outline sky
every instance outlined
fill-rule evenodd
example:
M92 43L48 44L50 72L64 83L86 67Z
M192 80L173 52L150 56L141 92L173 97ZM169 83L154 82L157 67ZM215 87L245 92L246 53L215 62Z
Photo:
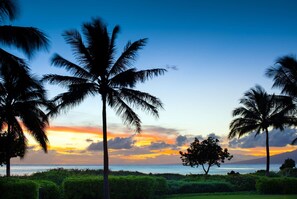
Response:
M50 73L68 74L63 70L50 65L50 58L55 52L74 62L71 50L61 36L64 31L72 29L80 30L82 23L89 22L95 17L99 17L107 23L110 32L115 25L120 25L121 31L117 40L118 55L129 40L134 41L143 38L148 38L148 43L140 52L134 66L140 69L161 67L169 70L165 75L139 85L138 89L151 93L161 99L164 104L164 110L160 110L160 118L156 119L139 111L136 112L141 116L143 127L142 133L136 134L122 123L120 118L109 108L107 114L109 136L110 160L112 164L159 164L180 163L178 151L186 149L195 137L203 139L210 135L219 137L223 147L227 147L234 156L234 160L241 160L265 155L264 138L260 136L255 139L253 135L229 141L227 137L233 109L239 106L239 100L246 91L258 84L265 88L268 93L279 93L278 89L272 89L272 80L265 76L265 70L274 64L277 58L286 55L297 55L297 13L295 9L297 5L296 0L188 0L184 1L178 0L112 0L108 1L96 0L73 1L69 0L53 0L49 1L28 0L19 2L21 12L18 19L7 24L37 27L48 35L51 45L47 52L38 52L29 62L33 73L39 76ZM86 100L78 106L52 119L47 132L50 143L50 151L45 155L30 136L28 136L30 148L25 158L20 161L16 158L13 163L60 164L102 164L101 104L99 96ZM297 136L295 130L291 129L281 133L277 131L271 132L271 155L296 149L296 146L289 146L288 142ZM49 92L49 97L53 97L64 90L56 86L45 85Z

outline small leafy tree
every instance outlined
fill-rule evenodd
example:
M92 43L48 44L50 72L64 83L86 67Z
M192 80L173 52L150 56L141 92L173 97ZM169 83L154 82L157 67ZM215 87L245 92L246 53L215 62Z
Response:
M0 132L0 166L6 165L7 163L7 159L18 157L23 158L26 152L26 145L27 139L21 134L19 135L13 134L10 136L9 137L7 132ZM7 147L10 147L9 154L7 152Z
M287 168L291 169L295 167L295 161L293 159L289 158L287 159L286 159L282 165L281 164L280 170L283 170Z
M194 141L194 142L190 144L190 146L185 153L181 151L180 152L181 157L180 157L182 161L184 166L199 167L197 166L201 165L206 175L208 174L210 167L216 165L217 165L219 168L221 163L224 163L225 159L230 160L231 160L233 156L228 152L227 148L223 149L222 148L222 147L218 145L219 140L212 137L208 137L208 139L204 140L201 143L196 137Z

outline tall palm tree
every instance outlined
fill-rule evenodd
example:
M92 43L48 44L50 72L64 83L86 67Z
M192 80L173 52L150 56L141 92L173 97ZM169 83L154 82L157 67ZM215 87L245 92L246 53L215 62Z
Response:
M297 101L297 59L293 56L284 56L277 59L275 66L271 67L266 71L266 75L274 80L273 87L275 87L280 88L282 93L290 96L293 97L294 101ZM297 142L297 138L293 140L291 144L296 144Z
M67 92L59 94L55 99L58 103L56 111L58 112L65 108L74 106L79 104L88 96L100 95L102 103L102 127L103 133L104 163L104 198L109 199L109 188L108 181L109 163L108 156L106 106L108 105L115 110L117 115L121 116L125 124L134 126L137 133L141 131L141 120L131 107L138 108L151 114L158 117L158 109L163 107L161 101L148 93L135 90L135 87L138 82L144 82L152 77L162 75L167 70L163 69L136 70L136 68L132 68L132 64L136 57L137 53L146 43L146 39L141 39L134 42L128 42L120 56L116 60L116 54L115 41L119 32L119 26L115 26L110 36L105 25L100 19L94 19L89 23L84 23L82 27L82 32L85 39L83 43L82 36L79 31L75 30L66 31L63 35L65 40L72 48L74 56L78 64L71 62L56 54L52 57L52 64L56 66L64 68L72 74L68 76L52 74L44 76L44 80L52 84L58 84L68 88Z
M26 147L26 139L24 133L24 129L33 136L43 149L47 153L47 145L48 141L45 130L48 124L48 115L44 113L44 108L51 108L50 104L46 99L44 88L36 78L30 75L29 69L26 63L21 59L17 57L13 57L15 61L15 65L11 66L11 62L0 62L0 131L5 132L6 146L5 155L6 175L10 177L10 160L14 155L17 152L20 157L24 155ZM17 145L17 142L21 144L16 147L22 147L19 149L11 148Z
M18 15L19 11L19 7L16 0L0 0L0 43L9 46L14 46L21 50L29 57L33 55L35 51L43 48L47 49L49 41L46 35L38 29L33 27L24 27L7 25L3 24L6 21L13 21ZM11 54L8 53L0 47L0 57L7 56L11 58Z
M286 96L274 95L267 94L265 90L261 86L256 86L245 93L243 98L239 101L242 106L233 110L233 117L237 117L230 123L230 132L228 136L229 139L233 138L238 135L240 137L248 133L256 132L255 136L259 135L262 132L264 132L266 136L266 154L267 158L266 165L266 175L269 175L270 158L269 147L269 139L268 128L280 129L282 131L286 127L292 126L297 124L297 119L294 115L296 112L296 107L291 98Z

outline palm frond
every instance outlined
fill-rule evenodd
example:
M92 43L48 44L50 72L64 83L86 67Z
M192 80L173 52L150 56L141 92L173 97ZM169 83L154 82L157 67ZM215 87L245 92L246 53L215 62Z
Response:
M164 75L164 73L168 70L160 68L154 68L156 69L152 69L137 71L135 75L136 76L136 80L141 82L145 82L145 81L154 77L161 76L159 75Z
M10 20L14 20L17 16L19 12L18 6L16 1L14 0L1 0L0 3L0 14L1 22L3 22L7 17Z
M111 37L110 41L109 50L109 66L111 66L113 64L116 51L115 42L116 39L119 32L120 32L120 28L118 25L114 27Z
M76 84L83 84L88 82L88 80L79 77L67 76L51 74L48 74L43 76L42 81L49 82L47 83L58 85L65 87L68 87L69 85Z
M52 101L56 104L55 108L48 113L51 116L55 116L61 112L62 111L66 111L73 107L74 107L78 105L89 95L94 95L98 93L98 89L96 85L91 83L87 83L83 84L74 84L69 86L68 91L60 94L55 97Z
M72 74L77 77L92 79L95 77L89 72L83 68L65 59L59 55L57 54L56 54L52 57L51 61L52 65L56 66L57 67L62 67L64 68Z
M278 59L277 60L274 67L270 67L266 72L266 75L274 80L273 87L281 88L282 92L282 93L291 95L295 97L297 96L297 61L295 57L291 56L285 56Z
M138 115L121 99L120 94L120 93L114 90L109 90L109 94L107 97L108 104L116 111L116 114L120 116L125 124L127 125L131 125L135 127L135 131L139 133L141 130L141 121Z
M150 113L156 117L159 117L158 109L161 108L163 108L163 106L160 100L154 96L151 95L147 93L131 89L130 89L122 88L124 89L120 89L119 93L120 95L119 96L134 107L137 108L139 108L144 111Z
M146 37L145 39L141 39L132 43L130 42L127 43L124 49L124 50L120 56L116 61L112 67L109 72L109 76L113 76L122 72L128 69L132 64L135 60L137 56L137 52L143 48L147 42L147 41Z
M29 27L9 26L0 26L0 42L6 45L11 45L15 46L20 49L27 55L29 56L29 57L33 55L36 50L44 49L48 50L47 49L49 45L49 41L46 35L38 29L33 27Z
M84 44L82 40L81 35L77 30L68 30L70 31L65 31L62 36L63 36L66 42L66 43L70 44L71 48L72 48L73 54L78 62L81 64L82 64L86 67L84 68L89 68L90 64L91 66L93 61L91 56L88 50Z
M95 18L89 23L84 23L83 26L82 30L87 42L87 47L89 51L93 61L93 64L89 66L89 71L93 74L97 76L104 76L107 71L106 71L109 67L111 56L109 53L110 51L110 40L106 26L101 19L97 18Z

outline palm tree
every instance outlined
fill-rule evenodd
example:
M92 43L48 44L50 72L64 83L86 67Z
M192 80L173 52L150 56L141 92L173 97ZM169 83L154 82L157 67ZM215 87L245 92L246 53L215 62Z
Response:
M30 133L41 146L46 153L47 151L47 145L48 141L45 130L48 124L48 116L43 112L44 108L51 108L50 104L46 99L44 88L36 78L30 75L29 69L24 60L17 57L12 57L15 63L13 67L6 62L1 62L0 73L0 131L5 133L1 138L5 137L5 153L6 175L10 177L10 159L16 155L22 157L23 157L27 145L24 133L24 128ZM17 149L12 147L18 147Z
M295 57L291 56L286 56L278 58L274 67L270 67L266 72L266 75L274 80L273 87L275 87L280 88L282 93L290 96L293 97L294 101L296 101L297 99L297 61ZM297 142L297 138L293 140L291 144L296 144Z
M262 132L264 132L266 136L266 154L267 158L266 167L266 174L268 177L269 173L270 158L269 151L269 139L268 128L280 129L282 131L286 127L292 126L297 124L297 119L294 115L296 112L296 107L291 98L286 96L275 95L271 95L267 94L265 90L261 86L256 86L245 93L243 98L239 101L242 106L233 110L233 117L237 117L230 123L230 132L228 136L229 139L233 138L238 135L240 137L248 133L256 132L255 136L259 135Z
M115 26L110 36L105 25L100 19L94 19L89 23L84 23L82 27L82 32L85 39L85 43L83 42L81 34L76 30L66 31L63 35L65 40L72 48L74 56L78 64L71 62L56 54L52 57L52 64L56 66L65 68L72 75L68 76L52 74L44 76L44 80L52 84L58 84L68 88L67 92L59 94L55 99L58 103L56 112L79 104L88 96L100 95L102 103L102 127L103 133L104 163L104 198L109 199L109 190L108 179L109 165L108 156L106 107L108 105L115 110L117 115L121 116L125 124L134 126L137 133L141 131L141 120L131 107L138 108L151 114L158 117L158 109L163 107L161 101L148 93L135 90L136 83L140 82L144 82L152 77L162 75L167 70L163 69L136 70L136 68L132 68L132 64L136 57L137 53L146 43L146 39L141 39L134 42L128 42L120 56L116 59L116 54L115 41L119 32L119 26Z
M10 46L14 46L21 50L29 57L33 55L35 51L43 48L47 49L49 42L45 34L38 29L33 27L22 27L18 26L4 25L3 22L8 21L13 21L18 16L19 10L17 0L0 0L0 42L5 45ZM12 58L11 54L8 53L0 47L0 57L7 56Z

